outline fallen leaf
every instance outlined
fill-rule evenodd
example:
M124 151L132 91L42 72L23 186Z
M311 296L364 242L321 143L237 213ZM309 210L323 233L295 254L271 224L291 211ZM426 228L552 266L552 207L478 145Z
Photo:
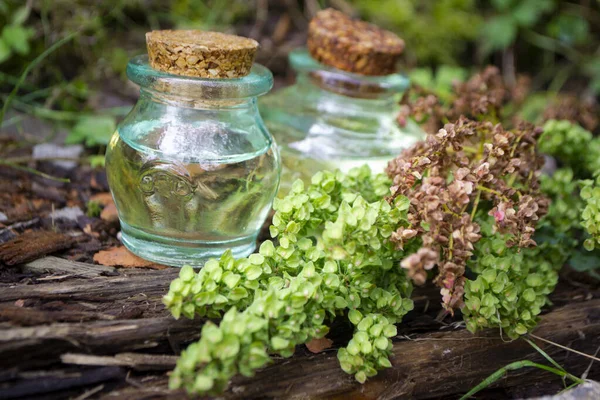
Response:
M86 224L83 230L84 232L85 233L91 236L98 238L100 237L100 234L98 232L94 232L91 227L91 224Z
M329 339L324 337L324 338L317 339L313 339L305 344L309 351L313 353L319 353L331 347L333 343L333 341Z
M110 266L118 266L128 268L139 268L162 269L168 268L167 266L161 265L141 258L132 253L124 246L119 246L100 251L94 255L93 260L101 265Z
M104 193L99 193L94 195L90 197L89 201L92 201L100 204L104 206L106 206L110 204L114 204L114 202L112 196L110 192L102 192Z
M118 215L116 207L114 203L112 203L105 206L100 215L100 218L105 221L110 223L118 221Z

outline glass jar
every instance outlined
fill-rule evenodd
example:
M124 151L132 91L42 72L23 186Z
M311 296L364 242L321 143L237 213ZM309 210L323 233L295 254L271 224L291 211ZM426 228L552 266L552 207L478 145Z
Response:
M272 73L264 67L255 64L248 76L231 79L206 79L167 74L149 67L147 55L131 59L127 69L128 78L141 87L139 100L133 109L119 125L108 146L106 157L107 176L119 215L123 244L134 253L146 259L168 265L202 265L208 258L219 256L229 248L237 258L254 252L257 236L268 214L279 183L280 163L278 150L258 111L257 97L269 91L273 83Z
M382 172L390 159L394 158L404 149L425 138L425 134L415 122L409 121L405 127L400 127L396 121L401 94L409 87L409 80L401 74L381 76L365 76L339 70L317 62L304 48L290 52L289 58L290 64L297 73L297 79L295 84L262 98L259 105L266 124L280 146L283 166L281 192L286 192L297 178L308 181L313 174L320 170L346 170L367 163L374 172Z

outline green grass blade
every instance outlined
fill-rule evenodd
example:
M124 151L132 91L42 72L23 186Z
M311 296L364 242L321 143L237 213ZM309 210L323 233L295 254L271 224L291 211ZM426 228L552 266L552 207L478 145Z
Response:
M538 346L532 341L526 338L523 339L529 344L537 351L547 360L553 365L563 372L566 372L562 366L561 366L545 352Z
M554 368L546 365L540 364L527 360L514 362L503 367L493 373L472 389L466 394L459 399L464 400L469 398L475 394L491 385L504 376L509 371L517 370L526 367L532 367L544 370L555 374L562 377L568 377L578 383L583 383L583 381L566 372L559 367L561 369Z
M80 32L74 32L59 40L52 45L39 55L30 63L27 66L19 78L17 83L9 95L4 104L0 113L0 125L1 127L5 115L13 99L16 95L30 72L38 65L49 55L62 46L70 41L77 36Z
M50 175L29 167L20 165L15 163L3 160L0 159L0 165L5 165L9 167L43 177L44 178L59 182L68 183L71 181L66 178L60 178Z

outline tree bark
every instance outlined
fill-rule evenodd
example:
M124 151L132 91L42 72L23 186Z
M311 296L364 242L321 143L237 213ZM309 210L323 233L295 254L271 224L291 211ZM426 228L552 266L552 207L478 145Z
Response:
M176 354L190 342L198 338L202 321L174 320L163 307L161 299L178 270L121 270L91 265L82 266L49 257L24 267L29 276L18 283L0 283L0 398L14 398L18 395L46 394L46 398L59 398L89 391L105 399L183 398L184 394L167 390L167 371L173 367ZM541 356L523 340L509 341L493 329L474 335L461 328L439 329L440 325L423 325L421 320L408 318L401 326L414 327L403 332L426 329L430 331L394 338L392 367L361 385L340 369L334 348L312 355L301 345L291 359L276 359L273 364L261 370L252 378L234 377L225 399L289 398L298 399L433 399L465 393L493 372L512 362L525 359L548 364ZM600 300L581 297L578 301L554 309L543 316L535 335L589 354L594 354L600 345ZM561 382L559 377L534 369L524 369L512 372L495 385L509 391L512 387L530 385L534 382ZM590 366L590 359L539 341L538 345L570 373L580 375ZM593 364L588 378L600 377L600 366ZM81 375L73 376L73 368L84 368ZM32 275L42 273L52 273L42 278ZM336 346L343 345L343 341L334 339Z

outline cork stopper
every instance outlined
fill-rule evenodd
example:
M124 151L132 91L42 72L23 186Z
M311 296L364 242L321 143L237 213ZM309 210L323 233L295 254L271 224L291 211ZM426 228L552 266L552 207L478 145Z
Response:
M382 29L372 24L352 19L343 13L333 9L326 9L317 13L309 25L307 45L310 53L313 58L322 63L341 70L364 75L388 75L394 73L396 63L404 48L404 41L393 33Z
M194 30L162 30L145 33L150 66L157 70L172 74L205 78L239 78L249 74L253 63L258 44L255 40L238 36L220 33Z

